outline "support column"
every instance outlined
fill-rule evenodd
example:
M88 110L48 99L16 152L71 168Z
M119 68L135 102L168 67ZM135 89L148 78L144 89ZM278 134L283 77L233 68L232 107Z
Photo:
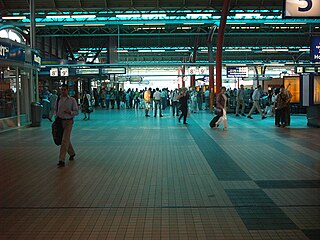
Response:
M220 23L217 41L217 45L216 62L216 90L218 94L222 85L222 50L224 38L224 34L226 23L227 18L229 10L230 0L224 0L224 1Z
M183 65L181 70L182 74L182 88L185 88L185 75L186 67L187 66Z
M35 49L36 45L35 34L36 29L35 16L35 0L30 0L30 41L30 47L33 49ZM30 96L30 100L29 104L35 100L35 90L37 96L39 95L38 91L40 90L38 88L34 89L34 70L32 69L30 69L30 81L29 86ZM36 84L35 85L38 86L38 84L36 81ZM31 57L33 58L34 56L32 55ZM37 81L37 77L36 80ZM36 74L37 76L37 73Z
M17 126L20 127L21 125L21 121L20 114L21 116L20 101L20 88L19 73L19 69L17 66L16 71L16 101L17 107L16 105L17 109Z
M214 65L212 65L214 57L213 54L213 48L212 43L209 43L208 46L208 53L209 71L209 89L210 93L209 108L211 113L213 112L214 100Z
M195 88L195 75L191 75L193 76L190 76L190 87Z

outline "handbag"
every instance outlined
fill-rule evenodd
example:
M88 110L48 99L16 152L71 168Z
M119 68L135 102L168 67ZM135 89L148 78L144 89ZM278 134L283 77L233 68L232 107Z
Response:
M54 122L52 124L52 135L54 142L57 146L61 145L62 142L63 132L62 119L57 117L56 117Z
M93 112L93 107L91 106L88 107L88 112L91 113Z

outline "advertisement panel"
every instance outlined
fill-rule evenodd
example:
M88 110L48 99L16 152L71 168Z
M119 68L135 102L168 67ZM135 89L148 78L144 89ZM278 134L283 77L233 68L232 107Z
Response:
M284 0L283 15L284 18L320 18L320 1L318 0Z

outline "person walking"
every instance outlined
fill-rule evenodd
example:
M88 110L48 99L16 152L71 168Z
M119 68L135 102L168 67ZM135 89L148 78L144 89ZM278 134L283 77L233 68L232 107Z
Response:
M260 106L259 101L261 97L261 85L259 85L254 91L252 95L253 105L247 117L247 118L252 119L253 119L251 115L252 115L252 114L255 110L256 109L258 110L260 114L262 119L265 119L266 117L264 113L262 111Z
M159 111L160 117L163 117L161 110L161 93L159 92L159 88L156 88L156 90L153 96L154 96L155 108L154 113L154 117L158 116L157 115L157 110L159 107Z
M146 117L150 117L150 115L148 115L149 110L150 106L150 100L151 92L151 88L147 89L149 90L145 90L144 94L145 110L145 115Z
M224 126L224 128L222 129L226 130L228 129L227 116L226 117L227 108L226 110L227 102L227 97L225 93L226 91L226 87L221 87L220 93L217 96L216 101L216 107L221 114L220 118L218 120L215 125L215 126L217 129L222 122Z
M76 100L68 95L68 85L64 83L61 87L61 96L57 104L56 117L61 119L62 123L63 133L62 140L60 148L59 157L58 167L64 167L65 165L65 157L67 152L69 155L69 160L74 160L75 155L76 155L72 144L70 140L72 128L73 127L74 119L75 116L78 115L78 106Z
M236 97L237 104L236 107L236 116L239 116L239 109L241 105L241 115L244 116L245 116L245 100L244 102L245 97L245 93L244 86L242 85L240 85L240 89L238 89Z
M84 117L83 120L90 120L91 106L92 108L91 103L91 97L86 90L83 91L82 106L82 112L84 113ZM88 118L87 116L88 113Z
M57 103L58 96L57 94L57 90L54 90L53 89L52 94L49 99L50 103L50 109L49 116L48 118L50 122L52 122L52 118L54 114L55 107Z
M174 117L176 113L176 116L179 116L178 109L178 104L179 102L177 98L179 94L178 93L177 89L176 88L173 92L171 98L172 96L172 113Z
M182 94L178 95L177 99L179 100L181 113L180 118L179 116L178 120L180 123L182 116L183 118L183 124L189 124L186 122L188 111L188 97L186 93L186 89L183 88L181 93Z

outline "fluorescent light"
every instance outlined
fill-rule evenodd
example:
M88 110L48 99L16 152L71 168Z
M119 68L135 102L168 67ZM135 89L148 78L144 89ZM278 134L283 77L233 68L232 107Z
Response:
M277 50L275 49L262 49L263 52L275 52Z
M147 49L146 50L144 49L140 50L137 51L139 52L165 52L165 50L159 50L155 49L153 50L149 49L151 50Z
M71 15L72 18L96 18L96 15Z
M62 26L69 27L74 27L83 26L83 24L65 24Z
M192 28L190 27L177 27L177 29L184 30L190 30Z
M188 23L182 23L185 25L200 25L205 24L200 22L198 23L194 22L190 22Z
M116 52L121 53L128 53L128 50L116 50Z
M176 52L189 52L189 50L185 49L175 49Z
M306 52L310 51L310 49L303 48L298 50L301 52Z
M231 51L244 52L248 52L253 50L251 49L225 49L225 51Z
M5 16L1 18L4 20L15 20L26 19L26 16Z
M247 24L244 22L228 22L225 24L234 24L234 25Z
M286 52L290 50L288 49L285 48L281 49L276 49L276 51Z
M83 26L105 26L105 24L86 24Z
M107 53L109 51L107 50L102 50L101 53Z
M72 16L68 15L47 15L46 18L69 18Z
M36 27L45 27L47 25L43 24L36 24ZM29 23L29 25L25 25L25 27L28 27L29 29L30 25Z
M87 53L91 51L88 50L79 50L78 53Z
M141 14L125 14L121 15L116 15L117 18L136 18L141 17Z
M235 18L254 18L261 17L261 14L255 13L237 13L236 15L235 13Z
M199 17L203 18L207 18L212 16L212 14L187 14L187 17L194 18L199 18Z

